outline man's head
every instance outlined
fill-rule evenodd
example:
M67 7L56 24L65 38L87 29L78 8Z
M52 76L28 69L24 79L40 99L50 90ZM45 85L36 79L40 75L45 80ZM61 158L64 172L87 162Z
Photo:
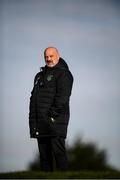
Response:
M46 48L44 52L44 56L46 64L48 67L52 67L56 65L59 61L60 56L58 50L54 47L50 47Z

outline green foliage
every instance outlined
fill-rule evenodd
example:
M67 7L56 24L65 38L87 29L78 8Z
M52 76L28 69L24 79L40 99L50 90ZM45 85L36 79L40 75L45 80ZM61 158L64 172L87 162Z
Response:
M67 152L69 164L69 169L67 170L82 171L80 170L91 171L100 171L115 170L107 164L107 155L105 150L98 150L97 146L95 144L91 143L85 143L79 138L78 137L72 146L68 146L67 144L66 150L67 148ZM37 154L34 160L34 161L29 164L29 170L36 170L34 171L40 170L39 154L38 156Z
M84 143L79 139L77 139L73 145L71 146L73 147L68 147L67 149L69 164L69 170L103 170L108 169L107 160L107 158L105 150L101 150L101 151L97 149L97 148L94 144L90 143Z
M110 171L100 171L96 172L92 171L76 171L60 172L54 172L50 173L49 171L49 173L37 171L25 171L25 172L3 173L0 174L0 179L119 179L120 177L120 172Z
M39 154L36 154L36 156L33 162L30 163L28 167L29 170L38 171L40 171L40 161Z

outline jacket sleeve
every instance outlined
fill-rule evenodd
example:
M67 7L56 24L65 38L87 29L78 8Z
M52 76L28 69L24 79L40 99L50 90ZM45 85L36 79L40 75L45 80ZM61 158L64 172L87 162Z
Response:
M68 109L65 108L68 108L70 96L71 94L73 82L73 77L70 71L63 71L60 75L57 80L56 87L56 93L53 105L50 109L49 113L50 113L49 115L54 118L55 117L61 115L59 114L64 114L68 113Z
M31 137L32 137L36 130L36 108L35 95L33 95L34 88L36 81L38 77L38 74L37 74L34 79L34 81L33 90L32 90L29 104L29 121L30 133Z

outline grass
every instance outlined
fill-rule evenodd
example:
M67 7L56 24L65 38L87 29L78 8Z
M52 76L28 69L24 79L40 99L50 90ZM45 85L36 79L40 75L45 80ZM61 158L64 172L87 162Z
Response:
M54 172L50 173L50 172L45 173L47 172L33 171L22 171L20 172L14 172L4 173L0 173L0 179L120 179L120 172L112 171L97 171L99 172L91 171L76 171L60 172Z

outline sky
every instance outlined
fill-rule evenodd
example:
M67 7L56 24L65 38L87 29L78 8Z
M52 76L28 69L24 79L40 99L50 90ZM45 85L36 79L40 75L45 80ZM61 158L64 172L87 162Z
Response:
M1 84L0 93L1 97L0 104L0 172L26 170L30 162L35 158L35 154L38 152L37 141L34 139L30 139L29 132L29 122L28 118L29 108L29 100L33 86L34 75L38 72L40 67L45 65L43 53L45 48L49 46L57 47L62 58L67 62L74 77L74 83L70 103L70 107L71 113L66 142L71 145L78 136L82 138L83 142L91 142L97 144L99 149L105 149L107 152L109 165L110 164L120 170L120 123L119 119L120 115L120 32L120 0L63 0L59 1L55 0L0 0L0 74Z

